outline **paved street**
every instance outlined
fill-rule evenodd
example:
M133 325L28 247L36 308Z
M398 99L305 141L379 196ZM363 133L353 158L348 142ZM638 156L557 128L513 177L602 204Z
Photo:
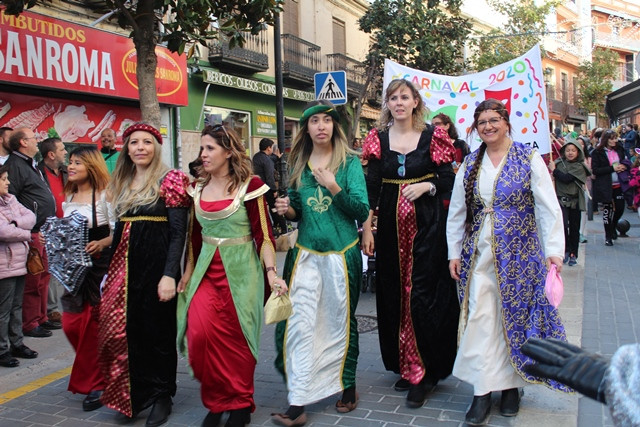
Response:
M589 243L581 247L578 266L564 268L565 298L561 306L561 312L571 342L584 345L588 349L610 354L621 344L638 341L639 332L635 326L640 321L639 294L640 282L627 279L640 254L640 222L636 214L627 211L624 217L632 222L629 239L617 239L613 248L604 247L601 217L597 216L588 225ZM345 415L336 413L334 405L339 395L326 399L307 408L310 426L399 426L404 425L427 426L461 426L471 398L473 388L453 378L443 381L420 409L409 409L405 406L404 395L391 389L397 376L384 370L379 354L377 333L375 329L375 294L362 294L358 310L361 333L358 384L360 403L357 410ZM66 390L73 353L62 331L54 331L54 337L45 339L26 338L26 344L39 351L41 356L33 361L23 360L20 368L0 370L0 425L16 427L27 426L92 426L143 425L149 411L142 412L135 421L126 423L118 418L116 412L103 408L93 412L83 412L81 408L82 395L74 395ZM525 388L520 414L513 419L499 416L497 408L499 396L494 396L494 406L488 424L492 426L594 426L611 425L606 408L576 395L566 395L536 385ZM272 364L274 356L273 325L264 328L260 359L256 373L256 411L252 416L252 425L272 425L269 413L283 410L287 406L285 386ZM199 384L189 376L185 363L181 359L178 371L178 389L169 426L198 426L206 414L199 397ZM279 263L283 262L285 254L279 253Z

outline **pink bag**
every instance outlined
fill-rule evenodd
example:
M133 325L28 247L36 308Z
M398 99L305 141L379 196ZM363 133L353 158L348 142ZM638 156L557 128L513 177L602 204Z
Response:
M557 308L560 304L562 300L564 292L562 278L558 272L555 264L551 264L551 266L548 272L545 283L545 293L551 305Z

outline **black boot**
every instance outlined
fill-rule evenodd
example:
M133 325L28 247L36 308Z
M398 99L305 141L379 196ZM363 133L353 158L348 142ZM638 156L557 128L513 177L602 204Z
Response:
M434 390L437 383L437 381L432 380L425 377L417 384L411 384L407 396L406 403L407 407L412 408L420 408L424 403L426 399L426 395Z
M229 417L226 423L225 422L225 427L243 427L251 422L250 419L250 407L230 411Z
M508 417L512 417L517 415L519 411L520 393L519 389L513 388L514 389L503 390L502 393L500 407L500 412L502 416Z
M222 412L218 413L209 412L203 421L202 425L200 426L205 427L217 427L219 424L222 414Z
M465 421L468 425L475 426L484 425L487 421L490 412L491 406L491 392L481 396L474 396L473 401L469 410L466 415Z
M164 397L159 397L153 405L152 409L146 421L146 427L154 427L159 426L167 422L168 418L171 413L172 402L170 396L162 396Z

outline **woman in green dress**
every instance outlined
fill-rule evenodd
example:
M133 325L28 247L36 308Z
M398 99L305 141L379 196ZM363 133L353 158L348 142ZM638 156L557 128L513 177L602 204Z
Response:
M276 326L276 341L279 353L275 365L285 375L288 391L289 408L285 413L273 414L272 420L277 424L287 426L303 425L306 421L305 406L343 390L342 398L336 403L337 412L349 412L357 407L355 376L358 353L358 336L355 312L361 283L362 263L356 221L366 221L369 209L365 180L360 161L349 148L339 122L339 116L332 104L326 101L315 101L308 105L300 120L301 128L294 142L289 158L292 165L289 195L276 201L277 213L299 223L297 244L289 252L286 259L284 277L289 286L293 312L289 319Z

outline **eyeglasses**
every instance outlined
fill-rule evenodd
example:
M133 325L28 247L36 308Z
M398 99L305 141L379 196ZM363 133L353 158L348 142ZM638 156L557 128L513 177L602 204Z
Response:
M406 172L405 165L406 159L406 155L404 154L398 154L397 157L398 157L398 161L400 165L397 172L400 177L404 177Z
M477 122L477 126L478 128L483 127L485 127L488 123L492 125L492 126L496 126L503 118L504 117L497 117L487 120L482 120Z

